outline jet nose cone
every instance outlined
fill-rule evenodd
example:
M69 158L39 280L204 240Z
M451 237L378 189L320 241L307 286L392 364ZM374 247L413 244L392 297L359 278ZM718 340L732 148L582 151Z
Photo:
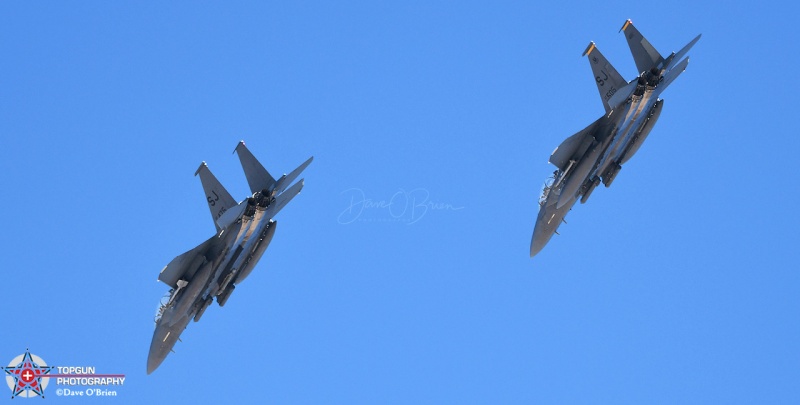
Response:
M533 257L541 251L548 242L551 235L547 235L539 228L541 228L537 222L532 238L530 249L530 257Z
M163 358L159 359L155 357L151 356L148 357L147 366L147 375L151 374L154 370L158 368L163 361Z
M147 361L147 375L151 374L153 371L159 367L166 357L166 352L165 354L159 344L152 344L150 350Z
M569 209L568 207L561 210L557 209L554 204L550 205L545 204L541 209L534 227L530 249L530 258L539 253L550 240ZM574 202L574 198L570 201Z
M530 249L530 257L532 258L542 250L545 244L543 243L536 243L538 242L535 237L532 241Z
M169 328L163 325L157 325L152 339L147 362L147 374L150 374L159 367L166 357L171 347L167 345L167 339L171 332Z
M151 343L147 366L147 370L148 374L152 373L164 360L172 350L178 340L181 333L186 327L191 318L187 316L182 316L175 322L170 324L162 317L157 326Z

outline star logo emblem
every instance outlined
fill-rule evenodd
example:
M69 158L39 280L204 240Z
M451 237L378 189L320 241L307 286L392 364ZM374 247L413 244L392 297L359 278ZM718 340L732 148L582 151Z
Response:
M49 374L53 367L47 366L45 362L37 356L33 355L26 349L25 353L13 359L8 367L2 367L6 374L6 378L8 385L12 390L12 399L18 396L27 397L40 396L44 398L43 392L48 382L46 378L43 384L42 379L44 375Z

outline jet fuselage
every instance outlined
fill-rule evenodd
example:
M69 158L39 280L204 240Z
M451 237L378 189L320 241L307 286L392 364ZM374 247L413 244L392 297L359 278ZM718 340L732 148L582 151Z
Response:
M593 135L596 140L582 158L575 163L575 169L565 174L564 186L558 204L559 209L573 199L582 196L581 203L585 202L601 180L608 188L623 164L635 153L652 128L660 113L660 106L662 101L658 99L657 80L648 81L643 84L645 73L637 81L637 88L630 97L611 111L604 119L605 125L599 125L597 132Z
M224 305L236 285L245 279L258 261L273 237L277 222L270 220L265 216L269 200L266 196L262 197L257 194L254 198L250 198L241 218L220 232L201 255L205 260L184 287L180 287L172 291L169 301L160 309L148 359L148 373L157 368L171 350L191 319L198 321L216 296L220 307Z
M622 28L640 74L633 81L627 82L597 48L592 41L582 55L587 56L606 114L582 130L567 138L551 154L549 162L559 168L554 172L553 182L546 186L540 201L540 208L531 242L530 255L535 256L551 238L567 213L579 199L583 204L601 182L607 187L611 185L624 164L637 152L658 119L664 102L658 97L687 67L689 60L686 56L690 48L700 39L700 34L677 52L664 57L650 44L628 20Z
M278 224L272 218L302 190L304 183L303 178L292 184L312 161L313 156L292 171L276 180L261 164L246 147L241 141L234 151L239 155L252 195L238 204L203 162L194 175L199 175L212 219L217 230L216 234L196 247L176 257L161 270L158 279L171 287L168 297L163 298L155 320L155 328L148 357L147 369L148 375L159 366L172 349L191 319L198 321L215 298L220 307L224 306L236 286L251 273L273 238Z

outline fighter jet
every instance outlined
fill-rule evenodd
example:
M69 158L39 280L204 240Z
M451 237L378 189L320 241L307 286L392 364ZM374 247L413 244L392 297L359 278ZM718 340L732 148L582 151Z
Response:
M647 41L628 19L619 31L625 34L639 74L628 83L607 60L597 48L594 42L590 43L582 55L588 58L605 111L604 115L584 129L566 139L550 156L549 162L558 168L546 182L539 201L540 209L535 225L530 248L530 257L536 255L548 242L577 200L585 203L593 191L601 182L607 187L611 185L622 167L637 151L657 121L662 110L663 100L659 98L662 93L687 67L689 60L686 56L690 48L701 38L700 34L678 52L674 52L665 58Z
M163 361L172 349L191 319L197 322L215 298L220 307L224 306L233 291L251 272L273 238L277 224L272 218L294 197L302 190L304 179L289 187L312 161L313 156L287 175L275 180L246 147L241 141L235 149L245 173L252 195L237 204L203 161L194 175L199 175L216 230L216 234L198 246L176 257L161 270L157 279L171 288L160 303L155 321L156 325L151 344L147 364L147 374L152 373Z

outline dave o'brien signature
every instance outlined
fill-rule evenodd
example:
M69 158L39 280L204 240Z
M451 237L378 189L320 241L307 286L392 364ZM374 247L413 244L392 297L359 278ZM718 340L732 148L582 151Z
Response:
M400 189L387 200L375 200L368 198L363 190L358 188L350 188L339 194L350 196L350 205L338 215L339 224L349 224L360 219L365 211L369 209L386 210L393 221L403 221L410 225L417 222L425 216L429 211L440 210L458 211L465 207L456 207L448 203L437 203L430 200L430 194L428 190L423 188L418 188L408 191Z

